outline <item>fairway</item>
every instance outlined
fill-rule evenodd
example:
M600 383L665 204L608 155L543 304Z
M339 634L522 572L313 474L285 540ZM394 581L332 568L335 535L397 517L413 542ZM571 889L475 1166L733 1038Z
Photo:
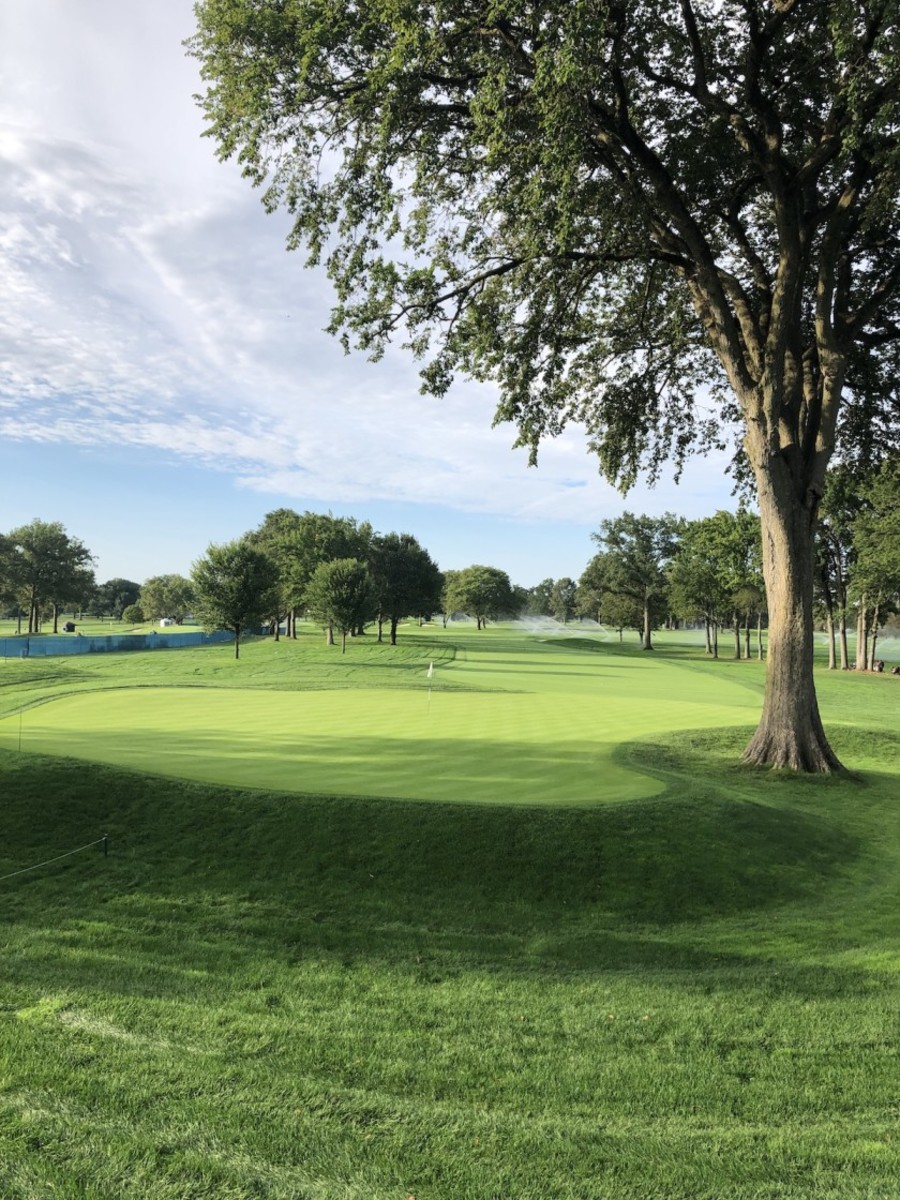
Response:
M577 805L648 797L663 789L659 780L617 761L615 751L622 742L677 730L752 723L759 700L752 691L727 681L704 678L672 662L634 659L607 660L603 655L523 643L516 658L487 642L484 650L452 668L454 683L498 690L456 691L364 688L316 691L144 687L91 692L57 699L0 721L0 746L74 757L205 782L297 792L483 803Z

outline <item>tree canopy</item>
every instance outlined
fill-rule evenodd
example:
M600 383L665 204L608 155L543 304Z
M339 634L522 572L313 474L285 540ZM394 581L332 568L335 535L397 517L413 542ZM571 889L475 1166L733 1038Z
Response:
M354 557L321 562L315 569L306 590L305 601L312 616L329 629L336 628L341 634L342 653L346 652L347 635L372 617L376 602L372 581L367 565Z
M241 634L250 629L257 629L275 609L278 574L275 564L268 556L244 539L219 545L210 544L205 556L193 564L192 577L197 615L208 629L229 629L235 635L235 658L239 658Z
M11 531L8 537L7 561L9 576L9 589L28 614L28 633L39 632L44 608L48 606L52 609L54 633L56 629L59 608L68 603L78 604L87 600L95 585L93 570L93 557L84 543L68 534L61 522L49 522L36 519Z
M448 612L463 612L474 618L479 629L484 627L489 619L514 616L518 609L518 601L507 574L498 568L481 565L473 565L462 570L447 572L445 576L444 605Z
M812 676L813 535L828 462L837 448L847 457L896 444L900 427L896 388L900 350L900 26L897 0L615 0L596 4L541 0L445 0L429 6L398 0L199 0L192 48L208 88L200 100L222 157L236 156L271 211L283 205L294 217L290 246L306 245L311 263L324 260L338 295L331 328L375 356L398 331L424 360L424 385L440 395L458 371L500 384L499 419L512 421L530 450L572 420L582 423L608 477L627 487L642 468L657 476L665 461L718 442L732 419L742 426L744 471L754 479L763 521L771 648L762 720L746 756L751 762L819 771L839 767L822 729Z

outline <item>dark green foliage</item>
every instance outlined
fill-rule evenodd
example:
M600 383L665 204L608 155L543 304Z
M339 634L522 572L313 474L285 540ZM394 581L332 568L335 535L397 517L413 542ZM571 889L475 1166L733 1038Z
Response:
M342 651L346 650L346 636L371 619L375 615L376 601L370 573L366 564L354 558L345 558L321 563L314 571L304 594L305 603L312 618L326 627L338 629L342 636Z
M602 573L602 590L637 608L641 612L644 649L652 649L651 630L665 610L668 585L667 568L676 551L680 522L673 514L666 514L662 517L637 516L626 512L621 517L602 521L599 532L592 536L602 551L602 565L595 562L595 570Z
M195 593L192 581L178 574L168 574L149 578L141 586L139 600L140 606L147 620L170 618L179 623L190 613L195 603Z
M141 584L122 578L115 578L98 585L94 591L87 606L87 611L94 616L108 616L122 621L125 608L136 604L141 591Z
M382 621L389 621L391 643L396 644L398 622L406 616L427 616L440 609L443 577L428 553L411 534L390 533L374 536L370 547L368 563L380 627Z
M464 613L475 619L478 626L483 626L487 620L516 615L518 602L507 574L498 568L479 565L473 565L462 570L446 572L443 604L446 613Z
M278 580L277 568L268 556L244 539L220 545L209 545L206 556L193 564L192 581L196 599L196 615L208 630L225 629L233 631L235 636L235 657L239 657L241 633L248 631L257 632L264 621L276 608L275 594Z

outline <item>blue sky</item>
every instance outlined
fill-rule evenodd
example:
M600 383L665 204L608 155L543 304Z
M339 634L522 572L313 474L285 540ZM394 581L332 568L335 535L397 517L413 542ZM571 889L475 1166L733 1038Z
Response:
M420 396L415 365L398 350L377 364L345 354L323 330L332 303L327 283L284 249L287 218L267 215L233 164L218 164L192 97L201 84L180 43L193 31L192 0L139 4L108 0L4 0L0 20L0 531L31 519L60 520L96 554L99 579L185 572L210 543L240 536L278 506L356 516L380 529L412 532L445 570L489 562L527 587L548 576L579 575L594 551L589 535L603 518L630 511L701 516L734 504L723 457L692 463L678 487L669 479L623 498L601 479L578 428L545 445L538 469L530 469L510 426L490 427L496 399L491 387L460 381L441 402Z

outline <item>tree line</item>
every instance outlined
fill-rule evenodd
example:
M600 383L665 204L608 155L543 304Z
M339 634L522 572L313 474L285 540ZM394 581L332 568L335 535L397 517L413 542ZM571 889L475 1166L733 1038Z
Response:
M682 621L704 625L707 653L718 658L720 630L728 629L733 637L733 657L763 657L763 632L769 617L764 579L760 518L744 508L691 521L669 514L654 518L626 513L603 522L593 537L598 549L579 579L546 579L527 590L522 611L567 622L580 615L620 631L635 629L647 650L652 649L652 630ZM828 640L829 669L877 670L877 637L886 620L900 613L900 458L891 457L865 479L845 469L831 472L823 500L816 546L816 614ZM848 629L855 626L855 659L850 664Z
M763 632L768 620L759 517L744 508L691 521L669 513L656 517L626 513L603 521L593 537L597 550L579 578L546 579L529 589L512 584L506 572L485 564L442 572L416 538L407 533L377 533L368 521L282 508L269 513L258 527L229 543L209 546L188 577L177 574L153 576L141 584L120 577L97 584L90 550L59 523L35 520L0 537L0 604L33 634L51 619L54 633L63 608L134 622L167 619L180 623L190 614L209 627L234 631L237 654L242 634L267 625L274 637L296 637L298 617L308 617L321 624L330 645L373 626L394 645L402 619L467 614L480 629L490 620L527 615L552 617L564 623L583 616L620 632L634 628L649 651L654 629L686 621L704 626L707 653L718 658L720 631L730 630L734 657L763 657ZM848 627L856 625L855 668L875 670L878 630L900 607L900 458L889 458L863 481L848 471L833 470L823 500L817 545L817 612L828 637L830 667L849 669Z

